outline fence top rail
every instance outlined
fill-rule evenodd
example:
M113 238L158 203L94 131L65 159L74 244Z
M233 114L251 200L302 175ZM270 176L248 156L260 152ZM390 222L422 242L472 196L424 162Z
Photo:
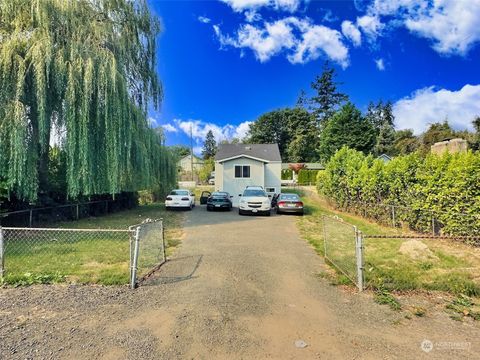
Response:
M351 224L348 222L337 216L326 215L322 215L322 218L328 220L332 220L339 223L352 227L354 229L356 229L356 226Z
M64 204L55 206L47 207L34 207L27 209L19 210L8 212L0 212L0 217L4 217L15 214L23 213L27 213L31 211L35 211L48 210L66 207L71 207L85 205L100 203L110 202L115 201L110 199L111 200L101 200L88 202Z
M457 240L480 240L480 236L448 236L436 235L438 236L432 235L414 235L416 234L408 235L394 235L396 234L388 235L372 235L364 234L362 238L368 238L372 239L376 238L391 239L434 239Z
M440 214L446 214L446 212L444 211L439 211L428 209L422 209L410 207L402 205L376 203L357 201L352 202L357 205L359 205L375 207L394 208L414 211L419 212L427 212L433 214L431 215ZM455 212L455 215L465 216L469 216L475 218L480 219L480 214L467 213L463 212Z
M87 229L79 229L57 228L38 228L16 227L1 227L0 225L0 229L5 230L9 230L32 231L47 231L54 232L52 231L61 232L119 232L132 233L132 230L128 229L91 229L93 228Z

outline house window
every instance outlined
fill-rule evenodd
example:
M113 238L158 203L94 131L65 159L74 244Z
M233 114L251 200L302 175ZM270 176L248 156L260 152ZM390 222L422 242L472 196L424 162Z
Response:
M269 193L275 193L275 188L266 188L266 192Z
M250 178L250 166L248 165L235 165L235 178Z

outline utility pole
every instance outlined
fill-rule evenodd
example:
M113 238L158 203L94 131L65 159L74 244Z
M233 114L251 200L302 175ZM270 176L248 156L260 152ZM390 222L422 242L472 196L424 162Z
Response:
M193 135L192 124L190 127L190 142L191 148L190 146L191 155L190 153L191 159L191 180L194 181L194 172L193 155Z

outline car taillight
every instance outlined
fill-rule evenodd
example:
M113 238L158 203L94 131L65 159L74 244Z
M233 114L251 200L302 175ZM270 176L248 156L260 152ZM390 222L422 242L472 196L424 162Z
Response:
M303 205L303 202L297 202L296 205L298 207L303 207L304 203Z
M166 200L171 201L173 199L171 197L167 197Z
M180 199L183 201L187 201L190 199L188 197L184 197Z
M285 204L285 202L283 201L279 202L278 203L279 206L284 206Z

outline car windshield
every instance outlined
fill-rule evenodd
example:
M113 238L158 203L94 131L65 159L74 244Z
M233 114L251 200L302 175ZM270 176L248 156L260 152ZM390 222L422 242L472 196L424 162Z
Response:
M281 200L294 201L299 200L299 199L298 195L294 194L282 194L279 199Z
M264 190L256 190L250 189L244 191L243 196L248 197L267 197L267 195Z
M226 192L215 192L210 196L215 197L228 197L228 193Z
M189 194L190 193L186 190L175 190L171 191L170 195L175 195L188 196Z

